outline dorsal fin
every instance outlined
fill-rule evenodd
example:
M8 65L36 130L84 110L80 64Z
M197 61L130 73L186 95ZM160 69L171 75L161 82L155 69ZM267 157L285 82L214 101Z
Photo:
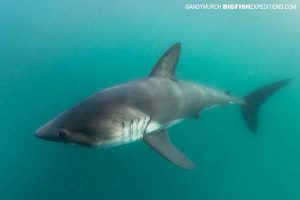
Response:
M175 74L176 66L178 62L180 54L181 48L181 44L178 42L171 46L159 60L154 67L151 72L149 76L151 77L155 77L169 78L173 79L175 78Z

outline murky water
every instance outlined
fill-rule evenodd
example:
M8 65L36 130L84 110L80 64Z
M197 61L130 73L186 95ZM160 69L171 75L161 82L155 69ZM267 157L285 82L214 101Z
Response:
M299 132L300 98L300 18L299 10L290 11L194 10L185 10L186 1L173 0L161 1L89 1L69 0L31 1L5 0L0 2L0 125L1 129L0 152L0 189L1 199L169 199L242 200L253 199L265 200L300 199L300 136ZM36 129L60 112L101 89L131 80L147 76L158 59L168 47L178 41L182 42L182 53L177 72L179 78L205 83L209 85L231 91L235 95L242 96L262 85L285 78L293 78L291 84L273 96L260 110L260 124L258 134L254 135L247 129L242 119L238 106L214 109L201 114L199 119L190 119L169 129L173 142L197 164L197 168L192 171L183 170L169 163L142 142L138 142L113 148L101 149L75 148L61 144L48 142L37 139L34 135Z

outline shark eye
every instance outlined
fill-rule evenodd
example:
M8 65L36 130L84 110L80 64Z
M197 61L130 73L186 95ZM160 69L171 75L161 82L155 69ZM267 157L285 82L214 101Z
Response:
M66 139L67 133L65 130L61 129L62 130L59 130L58 134L59 138L63 140Z

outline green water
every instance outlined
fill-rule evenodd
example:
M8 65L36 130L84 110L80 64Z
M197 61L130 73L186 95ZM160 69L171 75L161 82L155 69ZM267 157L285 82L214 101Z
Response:
M300 138L299 127L300 105L300 10L288 11L193 11L183 9L186 1L175 0L151 1L51 0L47 1L29 0L1 0L0 5L0 124L1 131L0 150L0 199L136 199L151 200L155 199L240 200L280 200L285 199L300 200ZM289 77L293 79L292 83L272 97L261 109L258 135L252 135L243 122L238 106L214 109L201 114L200 120L191 119L170 128L171 137L175 144L197 164L197 168L192 171L183 170L171 164L141 142L105 149L74 148L61 144L42 141L34 136L35 130L58 113L98 90L124 82L146 76L161 55L169 46L179 40L182 44L182 53L177 72L179 78L206 83L212 86L232 91L236 95L244 95L256 88L270 82Z

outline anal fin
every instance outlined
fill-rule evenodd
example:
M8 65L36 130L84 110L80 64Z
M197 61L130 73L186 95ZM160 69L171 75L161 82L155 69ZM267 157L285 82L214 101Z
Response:
M199 115L201 114L197 113L193 115L194 116L192 117L197 119L201 116Z
M148 145L161 154L161 155L174 164L180 167L187 169L193 169L196 167L194 163L186 156L172 144L168 135L168 131L167 130L163 130L159 132L154 134L144 136L143 139Z

